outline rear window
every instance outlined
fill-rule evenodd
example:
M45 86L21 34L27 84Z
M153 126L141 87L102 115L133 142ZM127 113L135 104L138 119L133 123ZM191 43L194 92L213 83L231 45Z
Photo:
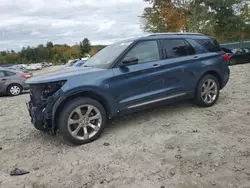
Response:
M204 47L204 48L210 52L217 52L221 51L220 47L216 40L212 38L210 39L192 39L194 40Z
M193 47L187 42L182 39L168 39L166 40L161 40L163 51L164 59L169 58L173 58L185 56L191 55L195 54L195 51Z

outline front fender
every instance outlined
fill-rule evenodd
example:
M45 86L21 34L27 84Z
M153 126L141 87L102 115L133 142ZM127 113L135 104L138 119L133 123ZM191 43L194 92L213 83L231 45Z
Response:
M55 134L56 128L55 122L56 116L56 114L60 105L64 103L69 97L80 95L80 94L85 92L92 93L99 96L104 100L106 105L108 105L109 112L108 113L109 118L113 117L117 114L118 110L116 103L114 99L107 91L100 89L96 87L88 86L82 86L84 87L80 87L76 88L66 91L61 90L59 93L60 93L60 97L58 99L54 104L52 110L52 129L54 132Z

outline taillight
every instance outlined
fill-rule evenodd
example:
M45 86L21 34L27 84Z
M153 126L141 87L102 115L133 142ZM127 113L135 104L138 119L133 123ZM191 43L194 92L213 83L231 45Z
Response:
M222 58L226 60L226 61L228 64L230 59L228 54L224 54L220 56L222 57Z
M32 75L28 74L21 74L20 77L23 78L27 79L32 77Z

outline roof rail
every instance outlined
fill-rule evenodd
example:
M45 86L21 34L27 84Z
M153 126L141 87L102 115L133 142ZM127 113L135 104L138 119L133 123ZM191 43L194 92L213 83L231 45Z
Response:
M153 33L148 36L166 35L193 35L204 36L204 34L198 33L182 32L184 33L180 32L169 32L165 33Z

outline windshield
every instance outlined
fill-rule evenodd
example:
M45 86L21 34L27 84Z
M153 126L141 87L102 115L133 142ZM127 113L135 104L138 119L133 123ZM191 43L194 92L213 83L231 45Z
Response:
M110 45L106 47L100 51L95 55L88 60L86 62L84 65L86 67L95 67L106 68L111 64L112 64L117 57L134 41L127 41L125 42L121 42Z

